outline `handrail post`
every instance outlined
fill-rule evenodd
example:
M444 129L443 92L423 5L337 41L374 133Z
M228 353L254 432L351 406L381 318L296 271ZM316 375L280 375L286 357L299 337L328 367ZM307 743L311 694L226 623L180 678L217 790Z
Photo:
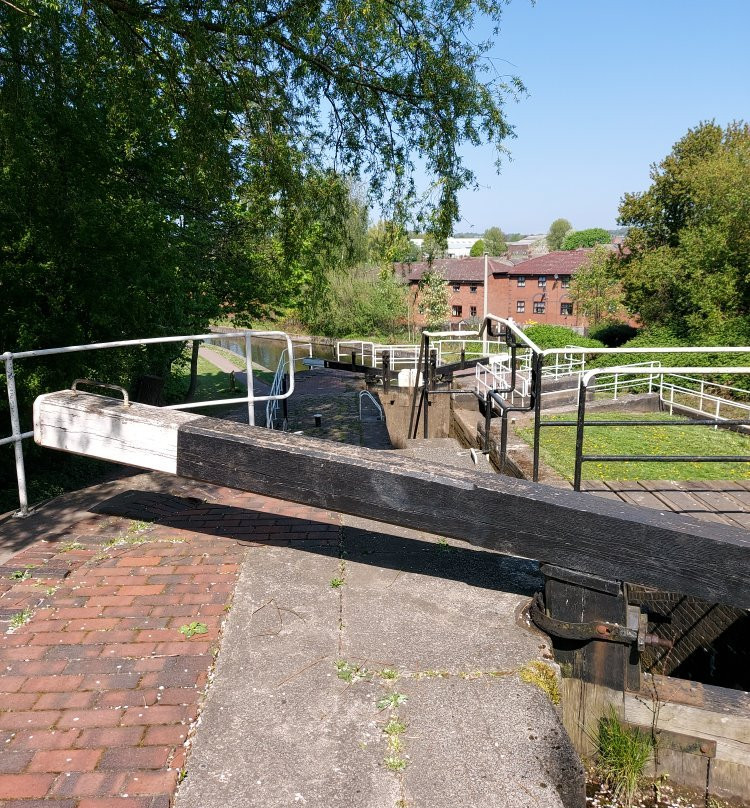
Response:
M575 453L574 490L581 491L582 466L583 443L584 437L586 398L587 389L584 377L582 375L579 386L579 398L577 414L577 419Z
M429 419L430 393L434 388L435 384L435 374L437 362L437 352L434 348L429 350L429 359L427 379L425 385L424 420L423 422L424 430L423 434L425 439L429 438L429 427L428 423Z
M534 427L533 450L533 481L538 483L539 475L539 459L541 424L542 384L542 374L544 359L540 353L533 357L532 379L535 398L534 405Z
M254 394L253 368L252 366L252 342L250 333L246 331L245 338L245 350L246 366L248 419L248 424L254 427L255 423Z
M487 389L485 396L485 427L483 439L483 451L489 455L490 449L490 435L492 412L492 405L491 390Z
M503 475L507 451L508 427L508 411L503 407L501 414L501 430L500 453L500 458L499 473Z
M20 517L26 517L29 513L25 470L17 395L12 354L8 353L5 356L5 365L7 392L9 404L12 434L14 441L14 450L19 500L19 509L14 515Z

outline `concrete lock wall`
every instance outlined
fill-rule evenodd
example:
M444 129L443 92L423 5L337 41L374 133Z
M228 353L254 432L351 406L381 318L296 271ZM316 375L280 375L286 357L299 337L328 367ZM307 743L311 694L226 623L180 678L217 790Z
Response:
M384 412L386 425L392 445L397 449L406 448L412 409L413 388L397 388L393 387L387 392L378 389L377 394ZM448 437L450 433L451 409L451 395L440 395L430 396L428 423L429 432L427 438L441 438ZM424 435L424 413L419 420L418 435L421 439Z

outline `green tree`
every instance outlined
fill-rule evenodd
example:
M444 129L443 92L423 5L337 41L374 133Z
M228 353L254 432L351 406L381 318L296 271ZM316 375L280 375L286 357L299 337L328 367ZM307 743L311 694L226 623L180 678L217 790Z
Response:
M418 310L425 318L425 323L428 329L439 329L443 327L448 319L450 311L449 301L451 296L447 281L438 271L429 270L424 272L418 284L419 296Z
M407 300L408 288L404 281L389 272L384 272L376 266L365 266L352 269L346 273L331 272L324 297L319 304L309 310L304 323L315 333L333 337L388 338L403 330L408 315Z
M421 253L425 260L430 264L436 259L444 256L447 246L446 240L438 237L431 233L426 233L421 246Z
M393 263L414 260L418 255L415 245L411 242L405 229L391 221L379 220L375 225L371 226L367 232L367 251L370 262L378 264L384 267L392 267Z
M470 250L470 257L478 257L484 255L485 249L485 243L483 239L478 239L472 246Z
M483 239L488 255L495 257L505 255L507 248L506 239L502 231L499 227L491 227L485 231Z
M548 248L553 251L561 250L563 241L570 230L572 230L572 225L567 219L559 218L551 223L547 238Z
M427 229L446 235L457 216L457 194L472 178L459 153L464 144L486 141L499 148L512 133L502 112L503 100L523 90L519 81L483 82L485 44L475 45L459 35L479 11L474 5L448 0L436 17L432 3L420 0L401 6L378 0L353 15L350 0L275 5L204 0L155 4L133 0L45 1L0 3L0 275L0 351L204 330L212 318L235 314L240 324L289 306L304 306L325 291L330 266L350 266L358 251L350 225L362 213L350 191L351 178L362 177L396 222L413 207ZM143 370L164 372L175 348L118 355L74 356L75 373L61 361L54 366L59 381L85 372L111 380L127 380ZM416 205L414 161L426 167L438 190L428 205ZM38 367L34 382L21 371L18 380L23 396L51 381L51 372ZM503 3L490 0L480 9L498 22Z
M652 185L643 193L626 194L621 202L619 222L630 227L626 243L629 250L621 265L621 275L628 308L637 312L645 324L667 326L677 335L699 341L733 339L732 334L744 333L750 306L750 127L741 121L723 128L710 121L690 130L673 148L669 155L651 169Z
M587 260L577 271L571 280L569 294L579 314L586 316L591 326L595 327L605 320L613 319L620 311L622 306L622 290L613 263L617 260L611 251L602 245L597 245Z
M572 250L582 248L591 248L598 244L609 244L611 241L611 237L607 230L600 228L591 228L570 233L564 238L560 249L565 250Z

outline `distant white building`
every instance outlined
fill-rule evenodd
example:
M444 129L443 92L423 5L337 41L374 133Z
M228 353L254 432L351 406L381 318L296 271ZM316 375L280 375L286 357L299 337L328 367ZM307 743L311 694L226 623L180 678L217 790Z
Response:
M469 257L471 249L476 242L482 237L480 236L468 238L457 238L449 237L447 240L447 248L444 255L445 258L462 258ZM411 242L421 250L423 241L423 238L411 238Z

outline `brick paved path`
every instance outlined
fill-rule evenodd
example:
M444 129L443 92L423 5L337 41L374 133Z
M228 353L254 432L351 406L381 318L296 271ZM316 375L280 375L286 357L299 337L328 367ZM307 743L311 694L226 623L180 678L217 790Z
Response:
M0 571L0 667L0 808L168 808L180 775L191 733L220 643L222 621L230 606L240 563L255 544L339 543L339 518L329 513L247 493L175 480L174 493L127 490L107 500L61 535L52 522L48 541L38 541L6 561ZM198 631L189 637L180 629L193 623Z

